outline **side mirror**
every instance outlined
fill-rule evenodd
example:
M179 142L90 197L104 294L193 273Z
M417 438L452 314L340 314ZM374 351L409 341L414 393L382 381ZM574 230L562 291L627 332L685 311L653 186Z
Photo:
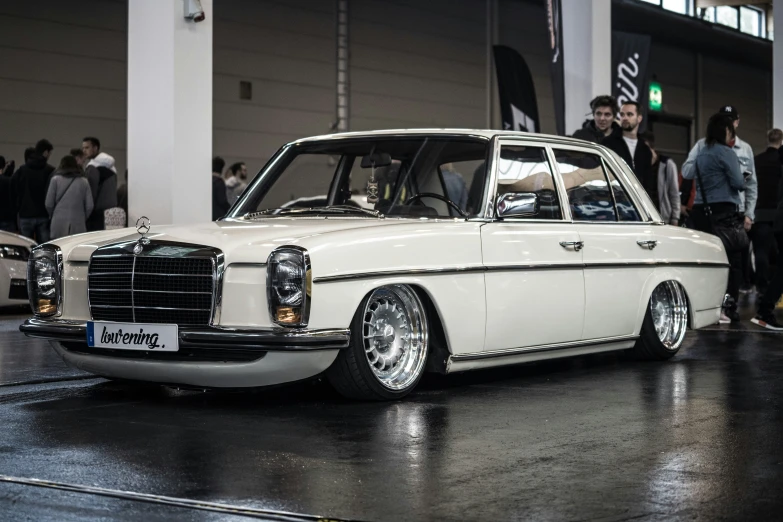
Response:
M497 202L496 209L498 217L534 217L538 215L540 210L540 201L537 193L517 193L509 192L499 196Z

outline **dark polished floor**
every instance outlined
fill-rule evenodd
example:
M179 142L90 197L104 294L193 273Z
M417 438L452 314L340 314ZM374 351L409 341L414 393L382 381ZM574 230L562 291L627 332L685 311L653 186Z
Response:
M610 354L446 377L428 376L416 394L398 403L362 404L343 401L321 381L250 393L204 393L110 383L68 369L44 342L24 338L16 329L24 316L17 311L0 312L0 520L17 520L316 520L320 517L363 520L782 520L783 514L783 335L764 332L748 322L690 333L683 351L667 363L641 363Z

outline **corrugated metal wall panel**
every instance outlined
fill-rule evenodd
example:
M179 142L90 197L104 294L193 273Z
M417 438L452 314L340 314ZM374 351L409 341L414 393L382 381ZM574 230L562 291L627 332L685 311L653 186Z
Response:
M535 87L539 113L541 132L551 134L556 134L556 128L550 66L551 53L548 41L549 37L545 6L542 1L540 5L512 0L501 0L498 7L499 11L499 43L515 49L524 58L530 69ZM572 133L577 129L567 129L568 134Z
M236 161L245 161L252 177L283 143L306 136L327 133L335 118L335 3L316 0L277 1L267 0L222 0L215 3L213 74L213 154L223 156L228 165ZM240 100L239 81L252 82L252 100Z
M101 139L104 150L115 157L119 173L124 171L126 163L127 0L85 0L78 2L64 2L57 0L29 0L25 2L4 2L0 5L0 153L22 165L23 150L42 138L48 138L55 146L50 163L56 165L71 148L81 146L81 139L87 135L95 135Z
M486 32L486 3L482 0L474 0L456 3L438 2L414 2L383 0L368 0L352 3L350 15L351 55L351 130L428 127L484 127L486 96L485 44Z

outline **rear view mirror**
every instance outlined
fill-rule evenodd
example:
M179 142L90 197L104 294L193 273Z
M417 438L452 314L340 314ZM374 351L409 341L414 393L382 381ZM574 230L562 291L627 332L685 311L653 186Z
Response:
M391 165L392 161L390 154L382 152L375 152L368 155L363 156L361 162L361 168L369 168L373 166L377 168L380 167L385 167Z
M534 217L538 215L540 210L540 202L537 193L518 193L510 192L499 196L496 207L498 217Z

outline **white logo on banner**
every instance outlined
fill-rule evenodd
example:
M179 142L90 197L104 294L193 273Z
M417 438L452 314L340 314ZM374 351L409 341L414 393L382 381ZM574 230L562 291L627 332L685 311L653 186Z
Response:
M618 81L617 86L621 94L617 97L618 107L622 106L622 104L630 101L639 102L639 90L636 84L636 80L639 74L639 65L638 67L639 54L635 53L633 56L628 58L626 63L619 63L617 70Z
M504 123L504 130L524 131L534 133L536 132L536 122L513 104L510 104L512 113L512 124Z

